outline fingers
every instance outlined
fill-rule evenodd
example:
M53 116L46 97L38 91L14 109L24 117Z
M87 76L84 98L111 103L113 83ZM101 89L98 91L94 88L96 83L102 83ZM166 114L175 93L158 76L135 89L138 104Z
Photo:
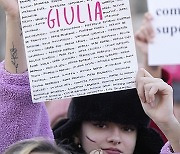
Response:
M136 76L136 80L141 80L141 77L149 77L153 78L152 75L143 68L140 68L138 71Z
M145 74L144 73L144 69L142 68L140 69L139 69L137 74L136 77L136 86L140 100L142 101L140 102L146 102L146 96L145 95L143 86L144 84L142 80L142 78L143 78Z
M155 97L157 94L163 96L167 95L171 95L172 93L172 88L166 83L161 79L152 77L146 70L142 69L140 69L137 74L136 81L136 86L138 93L139 96L142 102L146 103L150 103L152 106L156 104L152 104L155 102Z
M155 36L153 28L152 23L153 18L150 13L146 13L144 16L144 22L143 20L144 24L144 27L146 27L147 38L148 42L152 42L152 40L154 37Z
M151 23L153 19L151 15L149 14L151 13L146 13L144 16L143 22L142 25L139 30L135 33L135 37L137 41L141 41L145 42L149 43L147 42L152 42L153 39L155 35L154 32L152 25L152 23Z
M152 15L148 12L147 11L144 15L145 18L149 20L152 20L153 19Z
M156 86L153 85L155 84L150 83L148 85L147 83L144 87L145 95L146 102L150 104L152 108L153 107L155 106L155 94L157 93L158 89L158 87Z

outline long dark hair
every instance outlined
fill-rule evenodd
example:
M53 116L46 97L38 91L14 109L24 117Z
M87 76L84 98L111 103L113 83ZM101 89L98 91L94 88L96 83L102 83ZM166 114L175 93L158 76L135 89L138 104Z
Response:
M86 154L83 148L76 143L75 142L75 135L74 137L75 132L78 132L81 128L81 124L82 124L80 121L79 124L78 122L74 128L74 132L73 134L69 134L69 136L65 137L60 137L55 139L56 144L60 147L69 151L73 154ZM56 127L58 127L57 125Z
M134 154L159 154L161 149L164 144L164 143L159 133L157 133L154 129L150 128L140 127L142 128L138 128L137 135L136 145L135 147Z

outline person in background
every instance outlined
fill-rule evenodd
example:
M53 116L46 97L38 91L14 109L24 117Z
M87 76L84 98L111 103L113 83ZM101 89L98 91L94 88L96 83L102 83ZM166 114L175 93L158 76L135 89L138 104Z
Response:
M61 119L68 117L67 116L67 111L71 100L69 97L68 99L56 100L51 101L47 102L46 101L46 106L49 117L50 122L51 126L52 129Z
M66 151L54 144L45 139L41 138L36 138L32 139L27 139L17 142L10 146L8 148L3 154L70 154L70 153Z

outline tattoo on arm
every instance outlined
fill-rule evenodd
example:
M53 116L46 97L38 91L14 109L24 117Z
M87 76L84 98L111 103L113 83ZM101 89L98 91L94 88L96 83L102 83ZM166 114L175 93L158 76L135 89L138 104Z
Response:
M13 47L10 49L11 55L11 61L14 66L15 66L16 72L17 73L18 66L17 61L18 57L17 54L17 50L14 46L13 41L12 43Z

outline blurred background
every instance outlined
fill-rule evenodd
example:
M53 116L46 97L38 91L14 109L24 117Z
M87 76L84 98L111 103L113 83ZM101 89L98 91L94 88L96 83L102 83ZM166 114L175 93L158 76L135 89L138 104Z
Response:
M5 15L2 9L0 7L0 60L1 62L4 58L5 48Z
M143 14L146 12L147 8L146 0L129 0L130 2L132 18L133 25L134 31L135 32L140 25L142 21ZM4 58L5 48L5 15L2 9L0 7L0 60L1 62Z

